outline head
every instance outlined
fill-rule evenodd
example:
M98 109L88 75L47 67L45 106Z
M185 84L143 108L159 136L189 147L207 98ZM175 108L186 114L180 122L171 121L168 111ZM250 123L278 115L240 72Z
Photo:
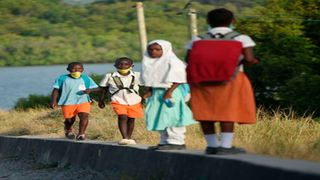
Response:
M134 68L133 60L127 57L121 57L117 59L116 60L114 66L115 66L120 74L125 75L129 74L131 69L132 69L133 66Z
M83 64L79 62L71 62L73 63L69 63L67 69L70 73L71 77L76 78L80 78L82 72L84 71Z
M224 8L218 8L220 9L215 9L208 12L207 17L207 22L212 28L217 27L229 27L235 21L234 16L232 12Z
M147 49L148 55L152 58L160 58L163 54L163 50L160 44L159 44L155 42L156 43L152 43L148 45Z

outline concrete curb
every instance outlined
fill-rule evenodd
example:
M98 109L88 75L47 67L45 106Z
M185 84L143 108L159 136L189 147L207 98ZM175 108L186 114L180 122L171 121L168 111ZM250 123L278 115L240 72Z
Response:
M68 164L86 166L103 173L113 172L122 176L130 177L138 179L215 179L223 180L234 179L241 179L278 180L282 179L299 180L311 180L320 179L320 163L311 162L300 160L285 160L272 157L251 155L251 154L221 156L205 155L199 151L155 151L147 150L147 146L138 145L136 146L119 146L114 143L98 141L75 141L63 139L49 139L29 137L0 136L0 158L9 157L30 158L34 159L38 162L46 164L57 164L62 167Z

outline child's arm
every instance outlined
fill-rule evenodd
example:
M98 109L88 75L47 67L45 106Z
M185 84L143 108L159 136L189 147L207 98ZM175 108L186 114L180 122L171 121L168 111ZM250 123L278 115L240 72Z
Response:
M255 58L253 52L253 48L251 47L247 47L249 48L245 48L243 49L244 59L244 65L251 66L249 65L257 64L259 63L258 59Z
M145 93L142 97L143 100L145 100L151 96L152 94L152 88L151 87L147 87L147 89Z
M173 83L171 87L167 90L163 97L163 99L168 99L172 98L172 94L175 89L179 86L179 83Z
M108 88L109 87L100 87L100 93L101 91L99 100L98 105L102 110L105 106L105 102L104 99L105 101L105 96L107 92Z
M57 101L59 94L59 90L55 88L52 90L51 99L50 107L53 109L57 106Z

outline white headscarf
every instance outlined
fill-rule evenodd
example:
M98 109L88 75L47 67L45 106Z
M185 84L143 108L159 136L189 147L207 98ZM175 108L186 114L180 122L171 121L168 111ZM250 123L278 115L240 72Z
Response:
M182 61L176 56L172 50L172 46L170 42L163 40L155 40L148 43L148 46L156 43L162 47L163 53L160 58L154 58L150 57L147 51L145 52L143 57L142 64L141 81L143 85L150 87L154 87L167 88L171 87L172 83L186 83L186 72L185 70L186 66L183 61Z

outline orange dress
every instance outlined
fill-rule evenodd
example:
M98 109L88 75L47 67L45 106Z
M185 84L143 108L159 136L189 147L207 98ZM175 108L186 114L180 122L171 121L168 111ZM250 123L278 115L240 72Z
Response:
M256 122L256 109L254 97L252 87L250 82L247 76L243 72L239 72L235 78L227 83L222 85L211 85L195 84L191 84L191 101L190 101L194 119L198 121L215 121L234 122L246 124L251 124Z

